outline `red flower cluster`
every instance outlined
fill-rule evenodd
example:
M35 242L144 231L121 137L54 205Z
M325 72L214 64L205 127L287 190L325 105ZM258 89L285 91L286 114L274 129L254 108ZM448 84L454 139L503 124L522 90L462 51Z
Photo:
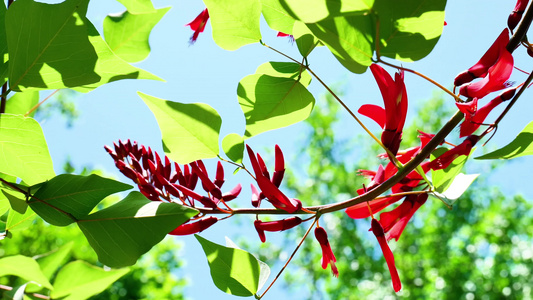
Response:
M107 146L104 147L114 160L117 168L127 177L134 181L142 194L152 201L165 201L174 202L178 199L183 205L195 207L195 200L201 203L204 207L218 209L221 202L227 202L236 198L242 192L240 183L227 193L223 194L220 189L224 182L224 169L219 161L214 181L210 180L205 166L201 160L183 166L183 170L177 163L173 163L165 155L164 162L156 152L152 152L150 147L139 146L136 142L127 141L125 142L119 141L118 144L114 143L114 150ZM171 234L181 235L199 232L214 224L218 219L214 217L208 217L192 223L186 223L175 229ZM199 178L207 196L203 196L194 191Z
M277 144L275 148L275 170L271 179L267 168L260 154L255 155L252 149L247 144L247 150L253 170L255 174L255 179L260 189L260 193L253 184L251 185L252 191L252 205L255 207L259 207L262 199L266 198L276 208L284 210L290 213L294 213L302 208L302 203L297 199L293 199L289 198L282 192L279 189L285 171L283 153Z

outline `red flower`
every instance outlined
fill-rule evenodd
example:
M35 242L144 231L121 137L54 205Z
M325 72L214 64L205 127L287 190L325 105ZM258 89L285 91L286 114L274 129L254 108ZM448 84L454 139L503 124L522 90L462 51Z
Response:
M511 31L517 26L521 19L523 14L524 13L529 1L527 0L518 0L515 6L515 8L509 16L508 19L508 26Z
M399 149L403 127L404 125L408 107L406 90L404 82L404 78L403 71L396 73L394 80L383 68L376 64L372 64L370 68L380 89L384 102L385 109L378 106L369 104L361 106L358 112L372 119L380 125L383 129L381 140L385 146L395 155Z
M263 244L266 240L264 232L265 231L275 232L287 230L292 228L302 223L302 220L298 217L294 216L294 217L287 218L282 220L267 222L263 222L260 220L254 220L254 226L256 229Z
M200 33L204 31L206 25L209 18L209 16L208 9L206 8L192 21L185 26L189 26L194 32L190 39L190 43L193 44L197 39Z
M218 221L218 218L217 218L213 216L209 216L209 217L204 218L192 223L185 223L179 226L168 234L171 235L188 235L201 232L202 231L208 228L214 224Z
M453 148L447 151L429 163L429 168L434 170L438 170L447 168L456 158L462 155L469 155L472 148L477 142L479 140L479 136L474 135L470 135L460 144Z
M328 240L326 231L321 227L316 227L314 232L316 238L320 245L322 250L322 254L321 265L323 269L326 269L328 264L331 266L331 269L334 276L336 277L340 276L338 270L335 264L336 260Z
M473 79L486 76L489 69L492 66L497 62L501 52L507 45L509 41L509 31L505 28L496 40L482 57L474 66L456 76L454 83L455 86L460 86L464 84L472 81Z
M387 212L381 213L380 218L380 222L382 225L384 230L387 234L386 237L388 242L392 239L398 240L405 227L414 214L426 201L428 197L428 194L422 194L418 195L410 195L406 197L402 204L397 207L391 211Z
M383 253L389 269L391 276L394 290L397 292L401 290L402 285L396 268L393 254L388 245L386 240L384 231L380 223L376 219L372 219L371 224L371 228L373 233L376 237Z
M254 192L255 187L252 184L253 198L253 203L258 205L262 194L277 208L284 210L290 213L293 213L301 209L302 205L298 199L290 199L283 193L279 189L270 179L268 171L264 162L259 154L256 156L252 149L247 144L247 149L249 156L256 178L255 178L258 185L261 190L261 194ZM281 179L276 179L283 176L284 168L282 160L281 150L276 151L276 168L275 172L279 172L279 175L274 174L273 181L274 179L279 186Z
M512 98L515 94L516 88L505 91L497 97L493 99L488 103L484 106L478 109L477 106L477 98L474 98L473 101L466 103L456 103L460 111L464 113L465 117L465 121L461 124L460 129L460 137L468 136L474 133L480 126L484 121L488 114L497 106L503 102L508 100Z

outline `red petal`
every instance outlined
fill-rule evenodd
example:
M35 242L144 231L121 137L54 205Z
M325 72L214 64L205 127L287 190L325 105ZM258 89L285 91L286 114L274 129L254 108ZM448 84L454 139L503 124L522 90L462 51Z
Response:
M396 268L393 254L388 245L385 237L383 229L380 224L376 219L372 219L371 227L373 232L377 239L383 253L392 279L394 291L397 292L401 290L401 282Z
M361 114L372 119L373 120L383 129L385 126L385 120L386 118L385 109L379 106L370 104L365 104L360 107L358 111Z
M367 202L363 202L350 207L346 209L346 212L350 218L357 219L367 218L371 216L370 212L368 208ZM376 213L382 210L388 206L398 201L404 197L392 196L394 197L388 197L371 201L369 203L372 213Z

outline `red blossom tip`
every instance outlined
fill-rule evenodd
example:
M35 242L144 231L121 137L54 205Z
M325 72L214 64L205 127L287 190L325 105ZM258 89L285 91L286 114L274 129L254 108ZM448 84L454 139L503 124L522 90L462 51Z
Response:
M197 39L200 33L204 31L206 25L209 18L209 16L208 9L206 8L192 21L185 25L190 27L194 32L190 39L190 43L193 44Z
M213 216L209 216L209 217L204 218L192 223L186 223L179 226L175 229L168 234L170 235L188 235L201 232L214 224L218 221L218 218L217 218Z
M372 219L371 224L371 228L373 233L376 237L383 253L392 279L393 287L396 292L400 291L402 286L397 270L393 254L388 245L386 240L384 231L380 223L376 219Z
M322 254L321 265L323 269L326 269L328 264L331 266L331 269L334 276L337 277L339 276L339 273L335 263L337 261L334 255L328 240L327 232L321 227L316 227L314 233L316 238L320 245L322 250Z

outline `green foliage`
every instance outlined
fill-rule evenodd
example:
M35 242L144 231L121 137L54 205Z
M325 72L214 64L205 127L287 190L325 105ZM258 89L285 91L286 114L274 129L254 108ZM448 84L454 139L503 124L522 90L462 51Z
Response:
M242 163L244 148L244 138L237 134L233 133L227 135L222 142L222 147L225 154L233 161L237 163Z
M312 111L315 101L313 96L306 88L310 81L310 77L306 72L302 74L299 65L292 63L281 63L272 62L262 65L256 70L256 74L247 76L240 81L237 90L240 105L246 119L246 125L245 138L249 138L258 134L271 130L291 125L307 118Z
M41 270L38 263L32 258L21 255L17 255L13 256L5 257L0 259L0 276L10 275L14 275L22 278L28 281L33 281L49 289L53 289L51 284Z
M153 27L157 24L170 8L156 9L154 12L147 12L140 14L136 14L126 11L117 16L107 16L104 21L104 36L106 41L115 54L129 63L143 61L150 53L149 37Z
M86 299L93 295L97 294L101 292L118 279L128 273L129 269L127 268L116 270L105 270L91 265L82 261L75 261L66 265L58 272L51 296L53 298L60 298L73 300L78 299Z
M504 147L490 153L474 158L477 159L510 159L522 156L531 155L533 154L533 122L530 122L518 135L514 140Z
M261 3L257 0L246 1L234 0L205 0L204 2L209 11L213 35L213 39L217 45L226 50L236 50L245 45L259 42L261 38L259 23L261 12Z
M374 4L374 0L362 0L358 1L340 0L311 0L307 1L301 0L280 0L281 5L292 17L305 23L315 23L324 19L337 17L343 15L361 15L369 12Z
M5 15L7 10L4 2L0 6L0 85L2 85L6 82L8 73L8 57L7 59L8 52L5 27L4 25L5 23Z
M192 104L185 104L163 100L155 97L138 92L139 95L150 109L156 118L162 134L163 149L169 158L179 163L185 164L200 159L216 157L219 152L219 133L222 121L217 112L210 105L198 103Z
M269 27L274 30L288 34L292 34L294 24L295 20L283 7L282 2L275 0L260 0L261 4L262 14Z
M152 13L156 11L152 4L151 0L116 0L125 6L129 12L133 14Z
M27 184L32 185L46 180L52 178L54 174L52 162L42 130L38 122L31 118L15 115L3 114L0 121L0 148L3 154L0 158L0 173L8 174L20 178Z
M432 177L431 178L436 191L441 193L448 189L455 177L460 173L468 158L467 156L461 155L455 159L447 168L439 170L431 170ZM433 160L441 155L449 149L442 147L436 149L431 156L431 160Z
M98 255L99 261L108 266L116 268L133 265L141 255L145 253L158 243L171 231L198 213L196 210L173 203L154 202L147 199L140 192L131 192L127 197L110 207L99 211L80 219L77 224L87 238L90 244Z
M198 235L194 235L202 246L207 258L211 272L212 279L217 287L224 292L237 296L253 296L257 291L259 287L261 268L260 261L251 254L243 250L232 247L225 247L212 242Z
M30 207L46 221L53 225L60 226L65 226L85 217L94 209L99 202L109 195L132 188L132 186L113 180L101 177L94 174L88 176L84 176L68 174L61 174L46 182L41 186L29 201Z
M29 112L39 101L39 95L38 91L25 91L27 92L22 92L14 94L13 96L9 98L6 104L6 113L11 114L21 114L23 115ZM32 117L36 114L33 112L27 116Z

